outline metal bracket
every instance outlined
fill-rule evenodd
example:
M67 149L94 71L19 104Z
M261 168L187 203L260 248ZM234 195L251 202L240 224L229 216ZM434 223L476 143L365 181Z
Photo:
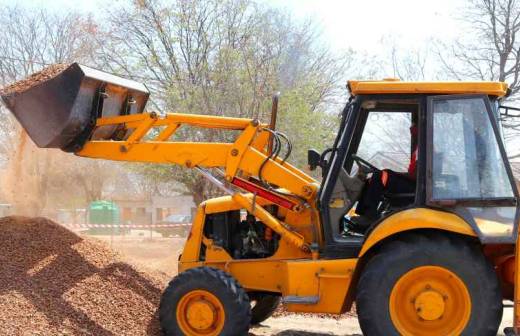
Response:
M319 301L319 296L303 296L289 295L282 298L282 302L285 304L297 304L310 305L317 304Z

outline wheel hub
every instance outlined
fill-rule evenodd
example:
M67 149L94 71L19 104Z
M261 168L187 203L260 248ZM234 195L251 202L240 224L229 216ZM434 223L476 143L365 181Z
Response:
M401 276L394 285L390 295L389 306L391 320L400 335L406 336L417 335L431 336L448 335L460 335L469 321L471 312L471 298L464 282L454 273L446 268L435 266L421 266L412 269Z
M186 317L189 324L192 328L199 330L204 330L209 328L213 325L215 321L216 313L215 308L208 302L201 298L200 300L190 303L187 309Z
M416 312L419 317L427 321L431 321L436 320L442 317L445 311L445 303L442 295L436 291L432 290L426 290L419 294L414 303Z
M194 290L185 294L178 303L175 315L183 334L194 336L216 336L220 334L224 326L225 320L225 314L223 305L217 297L209 291L203 290Z

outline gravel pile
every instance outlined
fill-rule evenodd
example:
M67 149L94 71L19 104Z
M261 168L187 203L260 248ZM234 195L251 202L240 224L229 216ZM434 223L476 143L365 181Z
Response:
M16 82L10 85L0 89L0 96L4 96L25 91L41 83L49 80L55 77L66 69L71 65L69 64L54 64L40 71L33 74L26 78Z
M125 263L102 242L92 239L80 237L54 222L43 218L5 217L0 220L0 335L161 335L156 314L162 290L167 279L158 275L146 274Z

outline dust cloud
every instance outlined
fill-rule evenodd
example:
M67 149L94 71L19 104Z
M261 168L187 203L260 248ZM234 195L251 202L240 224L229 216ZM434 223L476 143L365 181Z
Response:
M25 131L21 130L19 134L13 155L9 157L6 169L0 180L3 188L5 199L12 207L12 212L21 215L34 216L38 214L45 205L45 197L41 194L45 192L43 184L46 178L42 171L42 166L52 160L52 153L47 150L38 149L32 142Z

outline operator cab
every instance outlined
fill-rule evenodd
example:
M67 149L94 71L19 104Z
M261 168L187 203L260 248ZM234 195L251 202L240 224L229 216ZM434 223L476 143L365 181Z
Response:
M344 164L342 173L351 176L355 176L364 183L361 193L345 218L343 228L343 234L364 234L373 224L386 215L394 211L414 204L416 192L416 167L418 152L418 117L420 105L417 99L375 99L365 101L361 104L360 119L351 146L350 154ZM349 184L344 186L349 189Z
M416 161L418 153L418 120L420 109L420 101L416 98L401 99L378 97L361 102L348 152L338 176L339 180L332 194L330 205L333 216L339 218L338 232L344 235L363 235L375 223L381 218L395 210L407 207L414 204L416 193Z
M309 163L311 168L321 166L323 175L319 196L324 242L323 254L331 258L357 256L365 238L383 221L397 212L415 208L426 207L454 213L469 223L482 241L512 242L518 216L517 202L518 196L502 140L498 115L498 101L507 92L502 83L479 83L478 87L469 83L449 83L378 82L349 82L352 95L343 112L338 135L333 146L321 154L309 150Z

